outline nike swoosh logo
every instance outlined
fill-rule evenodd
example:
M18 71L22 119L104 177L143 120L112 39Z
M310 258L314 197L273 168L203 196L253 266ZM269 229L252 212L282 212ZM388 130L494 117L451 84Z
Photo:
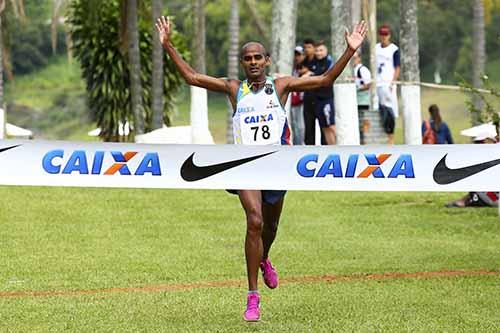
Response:
M433 173L433 177L435 182L440 185L446 185L451 184L464 179L481 172L485 170L500 164L500 159L498 159L469 166L456 169L450 169L446 164L446 158L448 154L446 154L438 163L434 169Z
M3 148L0 148L0 153L20 146L22 145L16 145L14 146L7 147Z
M194 153L184 162L181 168L181 177L186 181L191 182L201 180L241 165L267 156L276 152L277 151L267 153L242 159L235 160L212 165L204 166L197 166L193 161Z

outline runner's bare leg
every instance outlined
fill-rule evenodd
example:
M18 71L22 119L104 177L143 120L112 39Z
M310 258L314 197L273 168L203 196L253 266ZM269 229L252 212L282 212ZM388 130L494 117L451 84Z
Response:
M263 203L262 209L263 221L262 242L263 240L263 259L267 259L271 246L275 239L284 202L284 198L283 198L274 205Z
M260 190L240 190L239 195L240 201L245 211L247 223L247 226L245 242L245 252L247 268L247 272L249 291L254 291L258 290L258 274L260 261L262 260L263 251L262 234L263 227L262 204L262 195Z

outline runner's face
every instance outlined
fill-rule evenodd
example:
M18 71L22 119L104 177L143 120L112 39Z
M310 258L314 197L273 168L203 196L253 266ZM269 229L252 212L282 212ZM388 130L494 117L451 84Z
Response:
M265 55L263 47L259 47L259 45L250 45L244 49L241 58L240 63L246 75L247 79L262 80L265 76L265 70L269 63L269 58Z

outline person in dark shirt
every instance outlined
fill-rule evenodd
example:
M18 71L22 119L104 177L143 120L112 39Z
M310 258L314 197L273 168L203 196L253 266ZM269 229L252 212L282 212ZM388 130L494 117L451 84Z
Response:
M442 121L439 108L437 105L434 104L429 107L430 119L429 121L424 121L422 125L422 134L423 138L428 130L428 126L434 132L435 136L435 144L454 144L451 132L446 122Z
M315 101L316 103L314 92L309 91L304 93L303 100L304 128L304 143L307 145L315 145ZM299 74L301 76L309 76L313 75L316 69L315 47L314 46L315 42L311 39L305 39L303 43L303 47L305 55L305 59L303 60L301 72L300 70Z
M323 144L332 145L336 143L335 124L335 114L333 98L334 98L332 85L327 87L324 87L314 90L316 100L315 105L315 115L319 122L324 138ZM316 67L314 73L315 76L319 76L328 71L333 64L333 58L328 54L328 50L323 40L315 44Z

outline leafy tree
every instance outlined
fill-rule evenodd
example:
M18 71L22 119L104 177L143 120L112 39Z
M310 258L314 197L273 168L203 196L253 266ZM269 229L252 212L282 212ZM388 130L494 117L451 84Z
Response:
M122 35L123 29L120 29L120 0L109 0L96 4L88 0L74 0L70 7L69 19L72 27L75 57L80 61L83 76L86 82L89 106L98 126L102 129L101 136L105 141L115 141L120 140L118 133L119 123L129 122L134 125L134 119L131 108L130 76L126 40ZM146 117L146 131L151 129L151 104L152 48L151 11L143 9L139 10L140 14L138 25L141 68L142 100ZM172 110L174 97L181 83L180 77L171 61L164 54L164 96L165 100L164 111L164 121L169 124L168 112ZM188 57L186 44L182 36L174 31L173 41L184 57Z
M497 133L500 133L500 90L492 85L488 76L484 75L480 76L484 90L479 89L461 77L461 82L460 84L464 91L471 92L470 99L466 102L468 110L471 112L473 120L477 120L477 123L485 123L492 122L497 128ZM478 108L476 103L476 99L480 99L484 107ZM485 92L489 90L489 93Z

